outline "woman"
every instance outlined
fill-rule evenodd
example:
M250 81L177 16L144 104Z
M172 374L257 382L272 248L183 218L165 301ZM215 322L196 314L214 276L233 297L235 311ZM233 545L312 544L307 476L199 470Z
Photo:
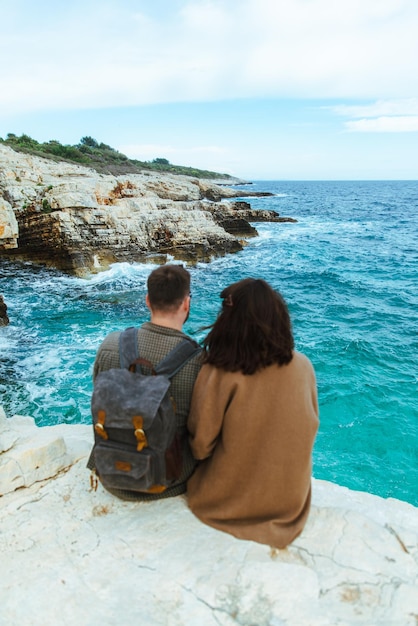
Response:
M315 374L308 358L295 351L289 314L284 299L263 280L248 278L231 285L222 291L222 310L204 342L205 351L204 364L195 383L188 423L192 453L201 462L188 482L188 503L195 515L205 523L242 539L252 540L282 549L300 534L307 520L311 498L312 449L318 426L318 407Z

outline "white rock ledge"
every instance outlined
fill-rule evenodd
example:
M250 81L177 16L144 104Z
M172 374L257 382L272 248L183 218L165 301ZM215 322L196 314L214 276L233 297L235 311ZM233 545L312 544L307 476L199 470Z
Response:
M285 551L238 539L201 524L191 513L183 496L149 503L123 502L111 496L100 485L97 491L90 490L89 473L85 466L92 439L91 427L63 425L38 429L30 418L6 418L0 408L0 483L4 494L0 499L0 547L1 551L0 624L10 626L110 626L119 625L210 626L416 626L418 622L418 509L407 503L353 491L325 481L313 480L313 507L304 533Z

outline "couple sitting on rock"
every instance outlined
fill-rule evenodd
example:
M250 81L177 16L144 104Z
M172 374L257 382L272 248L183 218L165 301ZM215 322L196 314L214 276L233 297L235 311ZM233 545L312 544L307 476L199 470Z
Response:
M175 402L177 426L183 442L183 467L181 477L159 495L112 489L113 494L125 499L146 500L174 496L186 492L189 506L200 521L238 537L282 548L295 539L303 529L309 512L311 496L312 449L318 425L317 389L313 367L305 356L295 351L288 309L282 297L263 280L246 278L223 289L221 311L203 343L203 351L188 362L172 379L171 390ZM146 302L151 314L151 321L144 323L138 336L139 354L156 366L185 336L182 329L190 310L190 274L180 265L164 265L153 271L148 278ZM94 365L94 378L103 371L119 367L118 331L107 336L100 347Z

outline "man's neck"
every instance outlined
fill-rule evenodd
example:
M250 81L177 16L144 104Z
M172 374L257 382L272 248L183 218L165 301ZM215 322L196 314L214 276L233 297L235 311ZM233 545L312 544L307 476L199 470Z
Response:
M167 315L159 313L151 313L151 317L150 321L154 324L160 326L177 330L182 332L183 322L183 317L179 317L178 315Z

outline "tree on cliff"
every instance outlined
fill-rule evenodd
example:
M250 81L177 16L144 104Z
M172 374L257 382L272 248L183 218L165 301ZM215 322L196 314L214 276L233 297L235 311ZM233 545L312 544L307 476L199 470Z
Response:
M99 143L93 138L89 136L84 136L86 137L82 137L80 141L80 145L89 146L87 147L95 148L99 148Z
M170 164L168 160L165 158L156 158L151 162L158 165L168 165Z

